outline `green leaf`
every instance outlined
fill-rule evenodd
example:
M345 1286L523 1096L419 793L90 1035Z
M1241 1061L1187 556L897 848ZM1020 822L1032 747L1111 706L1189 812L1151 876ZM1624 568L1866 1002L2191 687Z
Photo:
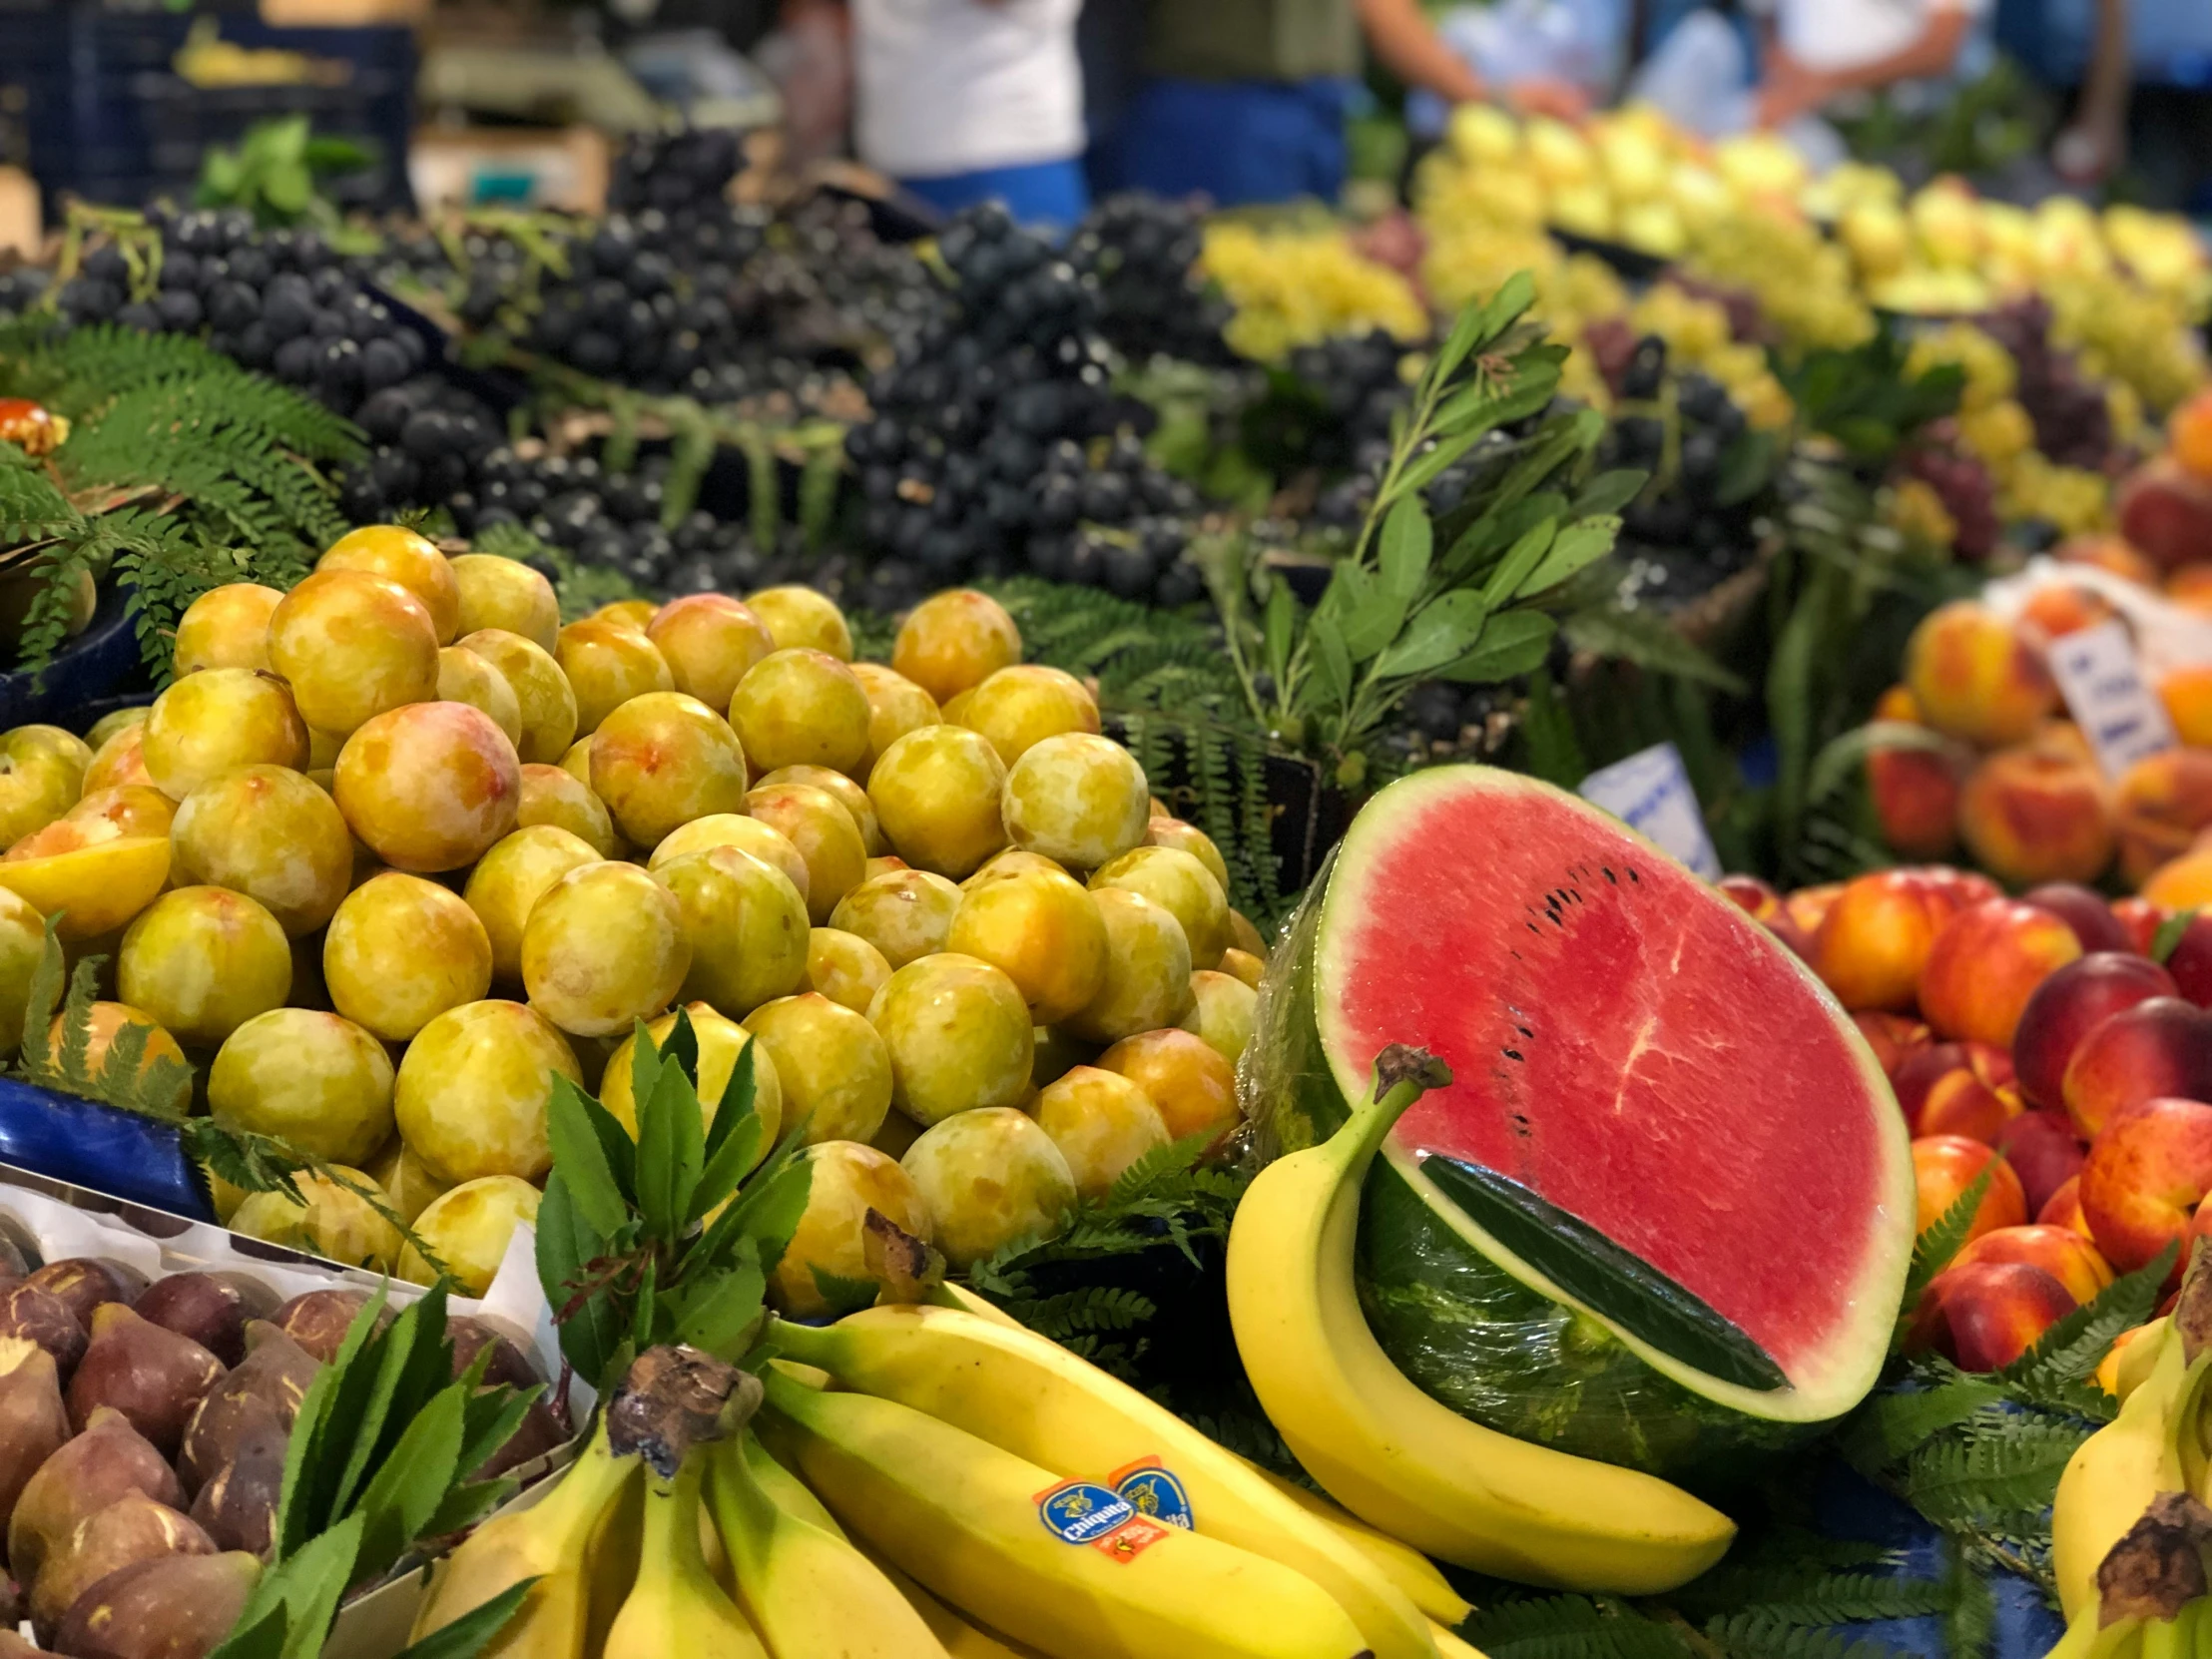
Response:
M348 1402L373 1382L373 1368L355 1364L374 1338L387 1298L381 1285L370 1294L329 1363L317 1372L297 1411L287 1446L286 1466L274 1537L274 1560L284 1561L341 1517L334 1496L343 1465L338 1448L351 1445L359 1411Z
M1460 683L1479 684L1500 682L1534 670L1544 662L1558 625L1553 618L1540 612L1518 608L1490 616L1474 650L1442 670L1438 677Z
M1483 594L1471 589L1454 589L1416 613L1401 634L1378 659L1378 673L1390 678L1422 677L1466 655L1483 635L1487 612Z
M1938 1526L2003 1523L2020 1519L2038 1519L2053 1499L2058 1478L2073 1453L2094 1429L2090 1424L2045 1417L2032 1417L2005 1424L2002 1432L1965 1438L1937 1437L1911 1455L1902 1484L1902 1495Z
M546 1391L541 1384L525 1388L507 1386L479 1387L465 1396L462 1445L456 1459L457 1472L462 1478L474 1474L511 1439L537 1399Z
M2198 913L2195 906L2175 913L2162 920L2154 935L2149 955L2154 962L2163 965L2169 960Z
M1408 497L1393 506L1383 521L1378 550L1382 588L1404 605L1410 605L1426 578L1433 554L1433 528L1424 504L1416 497Z
M503 1476L480 1482L457 1484L446 1493L438 1508L422 1528L424 1538L441 1538L471 1528L515 1495L519 1485L513 1477Z
M286 215L296 215L304 210L312 198L312 180L303 162L284 162L274 165L266 172L263 183L263 194L271 205Z
M1986 1193L1996 1165L1994 1160L1983 1168L1952 1203L1916 1240L1903 1300L1903 1311L1908 1317L1919 1303L1921 1295L1965 1244L1981 1202Z
M703 1147L707 1162L712 1167L729 1135L742 1121L756 1120L756 1063L751 1042L742 1047L718 1101L701 1101L703 1112L711 1114L706 1125Z
M680 1068L696 1092L700 1063L698 1037L687 1006L678 1005L666 1041L657 1043L665 1066L672 1064Z
M1524 1185L1487 1168L1446 1156L1432 1155L1422 1160L1418 1169L1478 1227L1575 1301L1673 1358L1711 1376L1754 1390L1786 1388L1789 1377L1750 1336L1687 1288Z
M1631 612L1608 605L1574 611L1563 619L1562 632L1574 650L1632 664L1650 671L1684 677L1732 695L1742 695L1746 689L1741 679L1716 663L1664 619L1646 608Z
M1616 469L1599 473L1585 484L1572 503L1567 516L1577 519L1615 515L1635 499L1649 480L1649 473L1638 469Z
M651 1095L638 1097L638 1209L647 1236L674 1243L693 1219L692 1203L702 1176L704 1133L701 1108L691 1079L673 1059L663 1064Z
M508 1624L539 1579L536 1575L520 1579L465 1614L403 1648L395 1659L477 1659Z
M1829 797L1864 766L1869 757L1877 753L1906 751L1949 753L1954 745L1935 730L1906 722L1875 721L1846 733L1828 743L1815 758L1809 774L1807 793L1809 804L1817 804Z
M606 1144L591 1114L598 1109L621 1135L620 1125L566 1075L553 1074L548 1120L553 1166L566 1183L569 1198L582 1218L601 1236L612 1236L629 1216L629 1203L608 1156Z
M1264 639L1270 674L1277 686L1279 696L1283 694L1298 625L1298 603L1288 583L1278 579L1269 594L1265 612Z
M1317 629L1333 623L1350 663L1357 664L1373 658L1395 636L1403 621L1409 601L1389 591L1385 585L1361 566L1348 562L1339 564L1314 622Z
M2148 1322L2160 1302L2179 1247L2171 1242L2155 1260L2140 1269L2117 1278L2090 1300L2055 1321L2018 1359L1991 1375L2014 1399L2101 1417L2110 1413L2109 1398L2088 1382L2119 1334ZM2095 1397L2084 1399L2082 1389Z
M1962 1377L1926 1389L1878 1392L1854 1415L1841 1440L1840 1449L1851 1464L1870 1477L1884 1471L1943 1429L1955 1427L2004 1397L2005 1389L1995 1381L1979 1377Z
M435 1395L407 1425L365 1487L356 1513L362 1522L358 1556L359 1576L381 1575L419 1537L459 1472L457 1461L461 1450L466 1387L454 1382Z
M1981 1659L1989 1652L1995 1629L1996 1611L1993 1593L1985 1577L1975 1569L1964 1550L1953 1546L1948 1585L1952 1598L1943 1618L1948 1659Z
M289 1622L287 1609L279 1600L251 1619L243 1617L230 1633L211 1652L207 1659L281 1659Z
M688 1293L676 1321L677 1340L733 1363L742 1358L742 1347L763 1318L766 1281L758 1265L758 1254L747 1240L740 1250L741 1260L717 1279Z
M1317 614L1309 622L1307 637L1313 649L1315 701L1325 709L1341 707L1349 698L1353 680L1353 663L1344 640L1327 617Z
M361 1516L354 1513L307 1541L295 1552L263 1573L241 1614L239 1629L265 1619L273 1608L283 1609L284 1633L280 1659L312 1659L324 1641L342 1595L355 1576L355 1564L363 1524Z
M555 1316L563 1354L580 1377L597 1378L604 1373L620 1334L620 1318L610 1293L603 1288L578 1301L587 1266L607 1255L612 1241L585 1220L572 1199L565 1174L557 1167L548 1179L536 1222L536 1253L540 1282Z
M452 1378L452 1348L444 1333L448 1294L442 1280L396 1317L362 1352L378 1361L365 1386L356 1386L350 1379L332 1406L334 1421L343 1423L351 1437L351 1450L332 1496L332 1514L349 1513L363 1484L419 1411Z
M758 1244L760 1265L765 1272L774 1269L806 1209L811 1183L811 1165L801 1158L773 1158L709 1230L696 1249L712 1259L722 1250L734 1249L734 1241L749 1238ZM796 1133L785 1145L792 1146L796 1140Z
M1554 540L1546 558L1514 589L1515 597L1525 597L1551 589L1612 551L1620 528L1620 519L1612 517L1582 520L1562 530Z
M1513 542L1483 584L1482 597L1487 607L1495 608L1506 604L1521 587L1529 574L1543 561L1559 529L1556 519L1547 515L1535 522Z
M1446 381L1484 339L1496 331L1488 325L1488 305L1471 301L1462 307L1449 332L1439 346L1428 368L1428 376L1439 385Z

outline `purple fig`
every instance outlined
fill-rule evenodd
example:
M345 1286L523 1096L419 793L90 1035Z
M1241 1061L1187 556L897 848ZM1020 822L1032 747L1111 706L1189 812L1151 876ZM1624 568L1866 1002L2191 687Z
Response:
M233 1630L262 1571L257 1557L240 1551L213 1555L170 1555L134 1563L108 1575L83 1592L61 1622L54 1639L54 1650L68 1659L203 1659Z
M270 1319L317 1361L328 1363L336 1353L350 1327L366 1303L365 1292L326 1290L302 1294L281 1305ZM379 1316L379 1327L394 1317L388 1306Z
M91 1258L71 1258L47 1264L28 1276L24 1281L60 1299L88 1330L96 1309L115 1302L130 1306L146 1286L146 1278L136 1270L117 1263Z
M179 1470L188 1487L196 1489L230 1460L241 1435L252 1425L267 1422L281 1432L288 1429L320 1364L276 1326L258 1321L248 1327L248 1357L206 1395L189 1421L180 1447Z
M166 1456L174 1455L194 1410L226 1373L220 1361L196 1342L143 1320L129 1306L110 1302L94 1314L91 1342L64 1395L73 1423L81 1426L97 1408L110 1407L119 1410Z
M82 1431L52 1454L25 1485L10 1518L7 1537L9 1568L19 1582L34 1582L49 1552L68 1538L78 1522L132 1491L140 1491L173 1508L185 1507L185 1494L172 1467L120 1410L104 1409L95 1411Z
M52 1355L24 1339L0 1337L0 1521L10 1514L25 1487L40 1466L70 1438L71 1431Z
M289 1433L269 1420L250 1425L240 1437L229 1462L202 1486L192 1508L192 1518L203 1527L221 1548L243 1550L266 1558L272 1546L276 1514L281 1493Z
M471 1315L450 1315L446 1327L454 1348L453 1377L460 1378L487 1344L494 1352L482 1380L487 1385L500 1384L521 1387L537 1386L545 1381L535 1364L521 1348L486 1321Z
M65 1542L49 1554L31 1590L31 1613L35 1628L45 1640L85 1590L117 1571L136 1562L170 1554L214 1555L218 1547L206 1531L191 1518L135 1490L79 1522Z
M154 1283L134 1302L134 1311L151 1323L188 1338L214 1354L224 1365L236 1367L246 1354L245 1331L248 1322L273 1312L276 1301L252 1280L240 1275L185 1273L170 1276Z
M27 1339L47 1351L55 1360L59 1377L66 1382L89 1345L86 1330L60 1299L26 1281L0 1292L0 1337Z

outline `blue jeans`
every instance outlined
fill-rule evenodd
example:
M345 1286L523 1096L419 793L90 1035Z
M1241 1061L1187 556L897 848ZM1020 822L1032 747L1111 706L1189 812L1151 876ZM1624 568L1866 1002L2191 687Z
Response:
M1039 228L1071 230L1089 210L1089 196L1080 157L1060 161L990 168L934 178L903 178L899 182L908 191L949 215L988 201L999 201L1019 224Z
M1118 184L1174 199L1203 193L1220 207L1289 201L1307 195L1332 203L1343 189L1348 164L1345 122L1352 89L1349 82L1327 77L1297 83L1201 81L1155 76L1143 84L1121 122L1116 137Z

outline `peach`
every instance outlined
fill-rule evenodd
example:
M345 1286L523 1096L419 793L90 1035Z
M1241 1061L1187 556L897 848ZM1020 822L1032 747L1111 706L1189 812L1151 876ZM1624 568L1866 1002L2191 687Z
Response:
M1992 1141L2019 1178L2031 1214L2038 1214L2060 1187L2080 1174L2085 1152L2070 1123L2060 1110L2036 1109L2024 1111L2005 1122Z
M867 749L860 764L853 769L854 776L866 780L877 758L902 736L921 727L941 724L941 715L935 700L909 681L882 665L856 662L848 666L862 687L870 709Z
M2212 847L2199 846L2161 866L2142 883L2139 897L2163 910L2172 911L2196 909L2212 903Z
M2150 587L2157 586L2159 570L2120 534L2102 533L2071 538L2059 546L2056 555L2059 562L2081 564L2107 571L2126 580Z
M294 587L271 615L269 642L270 667L287 682L305 724L319 731L345 737L377 714L436 697L439 636L430 612L409 588L365 571L334 569L315 573Z
M299 773L276 766L248 766L217 775L192 793L176 811L172 833L174 871L181 882L203 882L247 893L267 907L291 938L325 926L350 887L354 846L344 817L329 796Z
M2169 1243L2182 1246L2172 1274L2176 1284L2184 1267L2193 1213L2212 1185L2212 1106L2196 1100L2161 1097L2146 1100L2115 1119L2091 1144L2079 1186L2080 1207L2098 1250L2117 1272L2132 1272L2150 1263Z
M432 872L460 868L474 861L515 828L521 787L520 766L514 748L486 714L465 704L435 702L405 706L371 718L348 738L337 760L333 793L349 827L384 862L403 871Z
M1894 1080L1902 1063L1911 1056L1927 1048L1933 1042L1933 1034L1925 1023L1909 1016L1880 1010L1866 1010L1852 1015L1854 1022L1868 1042L1885 1074Z
M2112 859L2114 835L2104 785L2093 763L2038 747L2018 747L1987 756L1968 776L1960 798L1959 825L1962 837L1979 865L2001 880L2022 886L2047 881L2094 881Z
M2005 896L2003 889L1986 874L1944 863L1912 866L1912 872L1948 896L1956 909Z
M2056 1225L2032 1224L1992 1231L1969 1242L1952 1258L1951 1268L1970 1266L1977 1262L2018 1262L2041 1268L2065 1287L2075 1306L2087 1303L2114 1281L2114 1273L2090 1240L2072 1229Z
M2131 884L2140 886L2153 872L2191 847L2199 832L2212 823L2212 753L2176 748L2146 757L2132 766L2120 777L2113 796L2121 874Z
M2169 413L2167 425L2169 451L2183 471L2196 478L2212 481L2212 389L2199 389Z
M1913 1136L1962 1136L1993 1145L2002 1131L2023 1109L2013 1084L2011 1062L2003 1050L1980 1043L1942 1043L1926 1048L1902 1063L1894 1080L1897 1097Z
M1936 608L1917 626L1906 648L1905 679L1927 722L1943 734L1987 747L2024 741L2057 706L2057 691L2040 653L2009 624L1978 603L1961 599Z
M2184 608L2202 613L2212 610L2212 560L2184 566L2168 575L2164 590L2168 599Z
M2107 1393L2122 1401L2148 1377L2151 1357L2158 1352L2161 1345L2155 1342L2145 1343L2140 1351L2134 1347L2143 1338L2158 1335L2164 1328L2164 1321L2155 1321L2150 1324L2130 1328L2119 1333L2093 1375L2096 1382Z
M1842 882L1828 882L1794 890L1785 896L1784 903L1788 916L1809 943L1816 938L1823 920L1846 884ZM1264 958L1266 951L1260 950L1252 952Z
M521 734L516 746L520 760L530 764L559 764L574 741L578 732L576 696L557 661L532 640L500 629L482 629L465 635L458 647L474 654L502 675L515 695Z
M254 582L224 584L199 595L180 617L176 628L173 657L174 674L179 678L210 668L269 669L268 640L270 618L283 597L279 591Z
M1932 858L1946 855L1957 841L1956 814L1962 768L1960 759L1947 749L1881 748L1868 755L1867 781L1886 843L1903 857ZM1883 695L1874 710L1875 720L1925 726L1918 702L1908 687L1895 686Z
M2044 643L2109 621L2121 614L2100 592L2077 583L2063 582L2044 585L2030 595L2020 614L2021 625Z
M1966 1372L1992 1372L2017 1360L2057 1321L2073 1310L2075 1302L2065 1285L2042 1267L2019 1261L1986 1261L1949 1267L1931 1284L1909 1335L1909 1347L1936 1349Z
M322 976L336 1010L377 1036L396 1043L409 1040L439 1014L485 996L493 973L493 950L485 924L468 902L442 885L416 876L386 870L369 878L343 898L324 935L321 953Z
M2159 929L2167 918L2168 912L2164 907L2140 896L2129 895L2112 901L2110 908L2113 917L2125 934L2125 944L2120 947L2148 956Z
M1216 1150L1239 1121L1234 1074L1228 1060L1196 1033L1172 1027L1144 1032L1115 1042L1097 1058L1096 1067L1134 1082L1157 1107L1172 1139L1181 1140L1203 1133L1213 1137L1208 1150Z
M542 574L521 562L496 555L473 553L452 557L450 564L457 595L457 635L463 637L487 629L501 630L529 641L550 655L556 645L560 622L558 599L552 585Z
M2092 888L2073 882L2049 882L2032 887L2021 895L2024 902L2056 914L2071 928L2083 952L2128 951L2134 945L2130 933L2103 897Z
M2189 474L2171 457L2159 457L2139 468L2121 484L2115 501L2118 530L2129 545L2161 569L2172 570L2205 557L2206 547L2212 547L2212 482Z
M141 834L94 840L72 826L69 847L48 852L37 851L43 832L18 842L0 862L0 885L33 904L43 916L58 917L57 930L64 943L82 943L115 931L145 909L167 886L172 864L172 844L168 834Z
M2086 1032L2067 1062L2062 1081L2063 1103L2079 1134L2093 1141L2125 1110L2157 1097L2212 1099L2212 1016L2176 996L2154 996L2111 1014Z
M116 786L86 794L58 820L13 844L4 856L12 861L44 856L127 837L170 833L180 807L150 785Z
M2008 1047L2030 995L2052 972L2081 956L2081 947L2070 926L2051 912L2017 900L1994 898L1959 910L1937 931L1919 981L1919 1006L1937 1035Z
M726 710L737 687L751 668L777 648L766 626L745 603L722 593L704 593L682 596L662 606L646 629L667 662L677 690L719 710Z
M210 1048L220 1044L248 1019L284 1004L290 989L292 964L288 941L272 913L248 896L212 886L185 886L166 893L140 914L125 932L117 960L117 981L120 1000L144 1010L182 1042Z
M1991 1146L1962 1136L1946 1135L1916 1138L1911 1145L1916 1177L1918 1230L1924 1234L1969 1189L1987 1167L1992 1173L1968 1232L1968 1240L2003 1227L2020 1226L2027 1220L2024 1192L2016 1175Z
M516 820L517 830L539 827L559 828L589 843L601 859L613 856L618 842L611 816L603 802L585 785L558 766L526 762L520 769L520 792Z
M1822 918L1815 940L1814 961L1818 972L1847 1008L1904 1010L1913 1006L1922 972L1937 933L1957 908L1947 890L1916 871L1892 870L1860 876L1847 883Z
M2170 670L2158 681L2157 690L2180 741L2187 746L2200 749L2212 748L2212 663L2191 663Z
M156 700L144 729L142 755L155 787L178 802L220 772L261 763L301 770L308 761L308 732L284 683L273 675L245 669L209 669L176 682Z
M624 835L637 845L654 846L677 828L710 814L743 813L749 781L745 755L730 725L708 705L679 691L638 696L609 713L595 733L590 758L592 792L604 802Z
M635 696L674 690L674 678L665 657L643 632L609 621L587 620L566 626L559 633L555 657L574 694L576 714L575 732L580 736L592 735L607 716Z
M854 654L850 630L838 606L819 591L802 585L785 585L759 590L747 596L746 603L767 628L777 650L808 649L823 652L842 662L850 663Z
M2176 994L2174 978L2147 958L2123 952L2094 951L2063 966L2038 985L2023 1010L2013 1040L2013 1058L2022 1095L2029 1104L2045 1107L2063 1107L2063 1085L2068 1063L2089 1033L2113 1015L2155 997L2170 998Z
M2088 1226L2081 1210L2079 1198L2079 1175L2062 1182L2035 1215L2036 1224L2066 1227L2086 1238L2090 1237Z
M330 546L318 561L315 570L354 570L391 580L415 595L429 613L440 644L452 642L459 628L459 587L449 559L420 533L397 525L367 525L352 530Z

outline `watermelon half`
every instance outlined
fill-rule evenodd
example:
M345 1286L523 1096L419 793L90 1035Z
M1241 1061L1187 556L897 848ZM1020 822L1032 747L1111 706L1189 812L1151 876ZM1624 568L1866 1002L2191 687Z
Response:
M1364 1193L1359 1265L1363 1302L1379 1340L1410 1379L1465 1415L1516 1436L1709 1486L1749 1471L1743 1452L1789 1446L1858 1403L1877 1380L1897 1317L1916 1227L1914 1181L1905 1122L1869 1047L1811 971L1731 902L1618 821L1554 787L1485 767L1425 770L1386 788L1364 809L1278 946L1242 1080L1263 1141L1288 1152L1325 1137L1369 1089L1375 1055L1393 1040L1428 1047L1452 1067L1453 1083L1422 1098L1399 1122Z

